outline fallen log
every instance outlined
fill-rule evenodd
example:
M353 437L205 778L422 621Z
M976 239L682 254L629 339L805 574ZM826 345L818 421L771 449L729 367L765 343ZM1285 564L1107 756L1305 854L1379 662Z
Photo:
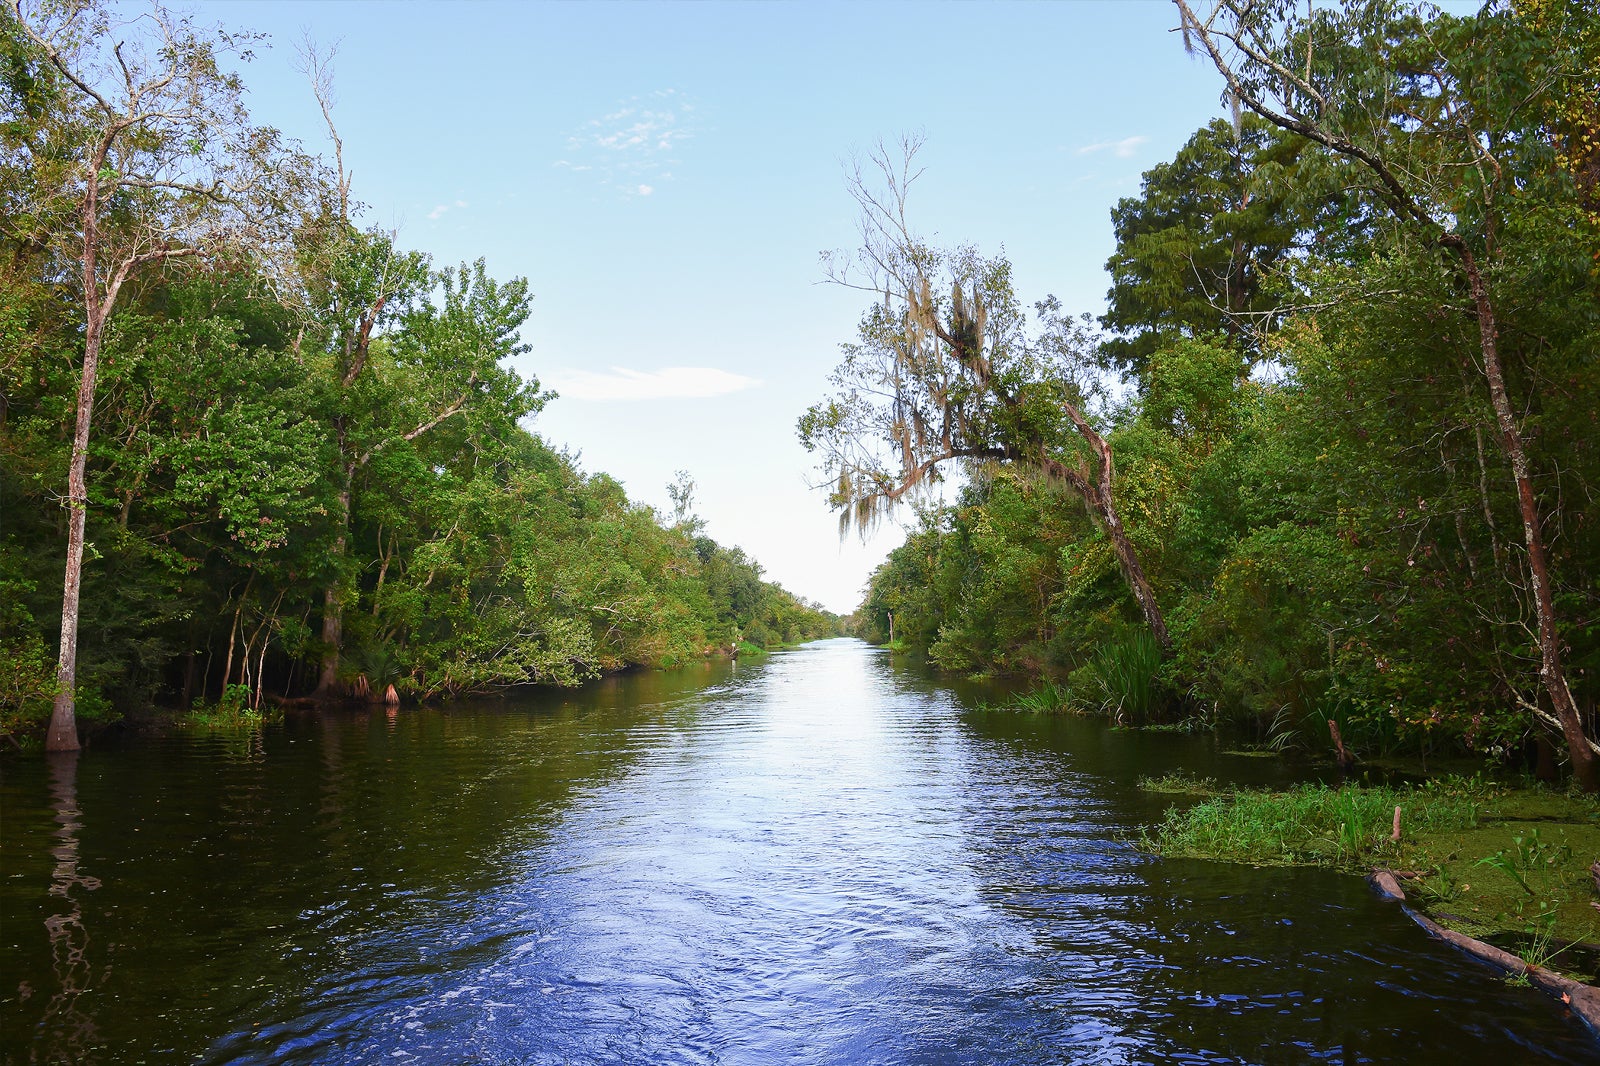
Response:
M1394 872L1376 868L1367 880L1383 898L1400 903L1407 915L1430 935L1501 971L1525 977L1530 983L1561 999L1596 1037L1600 1037L1600 989L1553 972L1485 942L1444 927L1410 906Z

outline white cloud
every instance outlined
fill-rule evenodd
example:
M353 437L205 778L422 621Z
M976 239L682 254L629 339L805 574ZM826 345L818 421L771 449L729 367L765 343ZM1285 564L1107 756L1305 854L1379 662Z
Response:
M686 114L693 111L693 106L678 90L666 89L626 100L616 109L583 125L567 139L567 155L553 164L575 172L596 171L602 184L619 189L627 196L649 196L662 181L671 179L670 167L680 161L675 156L682 143L694 137L694 130L683 121Z
M1149 140L1147 136L1139 135L1115 141L1104 141L1081 147L1076 152L1080 155L1086 155L1109 149L1117 158L1128 158L1134 155L1137 149Z
M756 379L715 368L695 367L671 367L649 372L613 366L609 372L569 369L557 369L544 376L544 383L566 398L591 401L622 401L668 399L705 398L725 395L758 386L760 382Z
M468 204L466 201L458 199L451 204L438 204L428 213L427 218L431 221L436 221L452 209L466 208Z

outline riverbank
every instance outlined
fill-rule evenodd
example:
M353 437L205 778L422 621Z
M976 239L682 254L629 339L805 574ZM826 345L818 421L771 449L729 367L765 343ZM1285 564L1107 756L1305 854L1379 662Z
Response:
M1179 797L1162 822L1144 832L1140 845L1157 854L1267 865L1315 865L1365 874L1376 868L1397 871L1409 904L1445 929L1483 941L1538 967L1553 969L1590 984L1600 977L1600 908L1592 866L1600 856L1600 803L1591 797L1503 785L1478 778L1449 777L1418 786L1352 785L1340 788L1313 784L1279 792L1221 789L1209 782L1179 776L1140 782L1145 789Z

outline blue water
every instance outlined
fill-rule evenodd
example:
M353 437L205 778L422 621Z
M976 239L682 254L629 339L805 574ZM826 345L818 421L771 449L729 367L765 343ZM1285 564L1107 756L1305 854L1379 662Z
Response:
M992 713L856 641L829 641L753 663L613 679L571 695L443 708L303 717L254 735L141 737L90 749L74 762L14 759L3 768L0 1048L7 1063L874 1063L1597 1062L1598 1045L1548 997L1514 987L1430 939L1355 877L1152 859L1129 842L1165 802L1133 787L1137 776L1183 766L1226 779L1272 779L1282 768L1218 753L1206 739L1109 731L1097 723Z

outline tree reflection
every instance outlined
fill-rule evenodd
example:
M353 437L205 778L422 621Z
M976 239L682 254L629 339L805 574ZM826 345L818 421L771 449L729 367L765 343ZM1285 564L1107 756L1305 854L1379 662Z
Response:
M79 1006L79 997L93 986L92 969L88 958L89 936L85 928L79 894L100 888L99 879L79 871L79 835L82 820L77 798L78 751L48 755L50 792L56 825L50 852L54 862L49 895L63 902L44 920L50 942L57 988L38 1025L32 1062L72 1064L86 1062L96 1034L93 1017Z

